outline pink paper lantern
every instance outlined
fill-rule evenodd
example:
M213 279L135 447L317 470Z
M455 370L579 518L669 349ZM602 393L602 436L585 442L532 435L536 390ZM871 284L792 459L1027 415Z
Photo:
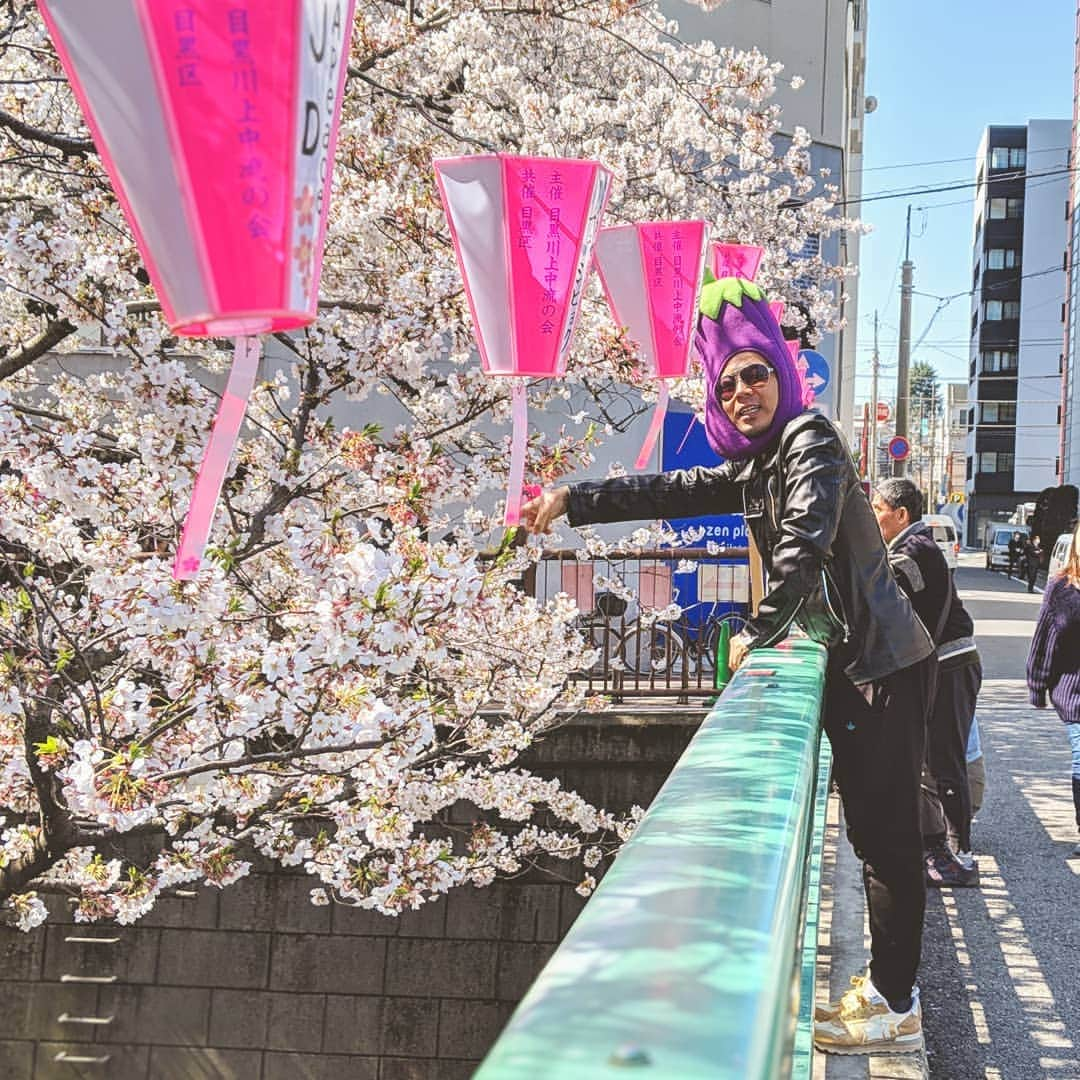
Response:
M489 375L516 377L512 387L513 440L505 519L507 526L519 523L527 431L527 403L523 376L557 377L563 373L590 266L593 246L610 188L611 173L596 161L521 157L497 154L438 159L433 164L472 318L483 370Z
M199 568L217 500L258 368L259 343L248 336L297 328L315 319L333 159L355 0L231 0L227 5L210 0L38 0L39 6L173 332L185 336L237 336L233 367L195 487L172 576L190 578Z
M751 281L755 279L763 254L763 248L755 245L716 243L711 247L710 268L715 278L736 277Z
M708 243L708 225L702 220L678 222L652 222L601 229L596 246L596 261L606 295L616 321L627 329L650 373L659 381L659 400L634 467L646 467L661 430L669 399L666 379L686 377L690 367L693 332Z

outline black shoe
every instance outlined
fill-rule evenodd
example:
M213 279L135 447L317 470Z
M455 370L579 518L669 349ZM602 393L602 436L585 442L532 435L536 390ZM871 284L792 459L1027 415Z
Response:
M977 887L979 883L979 873L977 863L968 868L948 848L938 848L926 853L924 862L926 884L931 887Z

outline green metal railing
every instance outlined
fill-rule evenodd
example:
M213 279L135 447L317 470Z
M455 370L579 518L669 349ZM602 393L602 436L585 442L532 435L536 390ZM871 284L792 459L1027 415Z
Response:
M817 897L829 756L818 726L826 655L821 647L803 639L753 653L731 681L574 926L517 1009L504 1032L475 1075L475 1080L574 1080L621 1076L634 1067L642 1076L710 1080L809 1076Z

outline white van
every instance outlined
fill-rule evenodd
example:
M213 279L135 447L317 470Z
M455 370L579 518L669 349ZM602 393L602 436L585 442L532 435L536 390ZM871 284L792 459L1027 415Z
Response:
M933 514L924 514L922 519L925 524L931 528L934 538L945 557L950 570L955 570L958 564L958 558L960 546L956 524L953 518L947 515Z
M1052 550L1049 562L1047 578L1048 582L1056 574L1062 570L1068 557L1069 550L1073 537L1072 531L1059 535Z
M1028 527L1005 523L987 526L986 553L986 566L987 570L1002 569L1007 569L1009 564L1008 544L1013 535L1018 534L1025 538L1029 531Z

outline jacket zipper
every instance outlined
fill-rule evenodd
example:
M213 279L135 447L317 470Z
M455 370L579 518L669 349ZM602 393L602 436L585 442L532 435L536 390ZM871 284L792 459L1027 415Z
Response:
M848 643L850 638L850 630L845 615L838 615L833 605L829 589L829 585L831 581L824 564L821 569L823 593L827 609L830 615L842 630L843 636L843 643Z

